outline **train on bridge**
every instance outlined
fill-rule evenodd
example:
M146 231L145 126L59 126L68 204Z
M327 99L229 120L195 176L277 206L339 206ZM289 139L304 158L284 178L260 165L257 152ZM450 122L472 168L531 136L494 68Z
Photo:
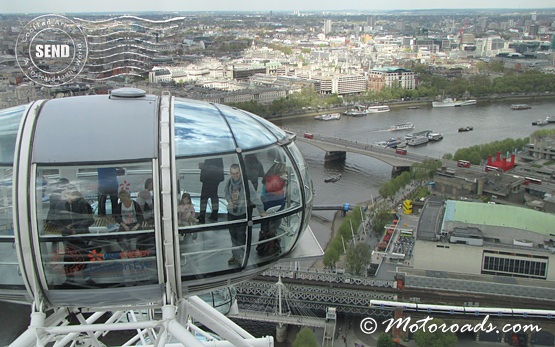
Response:
M546 309L548 310L538 309L504 308L492 307L461 306L439 305L432 304L412 303L392 301L376 300L371 300L370 303L371 307L375 308L392 309L397 309L401 308L405 311L413 311L428 314L433 313L453 315L482 316L490 315L491 316L502 317L525 318L534 318L555 319L555 309Z

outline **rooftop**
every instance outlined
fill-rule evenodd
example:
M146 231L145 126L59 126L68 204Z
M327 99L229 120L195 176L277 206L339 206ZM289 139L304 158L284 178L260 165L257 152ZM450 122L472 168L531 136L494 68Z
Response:
M505 205L477 203L472 202L448 200L446 206L444 217L444 221L461 222L469 224L482 225L511 228L524 230L548 236L553 235L553 225L555 225L555 215L520 207Z

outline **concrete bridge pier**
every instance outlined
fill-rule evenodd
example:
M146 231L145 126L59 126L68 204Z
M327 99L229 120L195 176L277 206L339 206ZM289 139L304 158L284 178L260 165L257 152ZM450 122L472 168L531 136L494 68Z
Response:
M285 342L287 335L287 324L279 323L276 326L276 342L281 343Z
M346 151L326 151L325 157L325 161L327 162L332 161L343 161L343 163L346 159Z
M391 177L394 178L395 178L401 174L406 171L410 171L410 167L408 166L393 166L392 169Z

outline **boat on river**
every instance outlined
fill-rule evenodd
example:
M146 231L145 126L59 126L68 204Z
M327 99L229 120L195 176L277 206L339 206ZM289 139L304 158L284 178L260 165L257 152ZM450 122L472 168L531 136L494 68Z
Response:
M463 132L472 131L473 129L473 127L471 126L467 126L465 127L460 127L458 130L458 132Z
M390 110L389 106L385 105L381 105L379 106L371 106L366 109L366 113L380 113L389 112Z
M548 124L548 121L546 120L540 120L542 119L535 121L532 122L532 125L539 126L544 126Z
M406 143L400 138L391 138L391 139L385 142L385 147L388 148L395 148L403 146Z
M415 137L420 136L428 136L428 134L434 132L431 130L425 130L421 131L412 133L409 133L405 135L405 140L408 140Z
M405 123L401 124L393 125L389 128L389 131L395 131L413 129L414 127L414 125L413 124L409 122L410 123Z
M446 98L441 101L436 101L432 102L432 106L435 108L444 107L457 107L475 105L478 101L474 99L462 100L458 100L451 98Z
M514 104L510 106L511 110L524 110L531 109L531 106L527 104Z
M428 137L429 141L439 141L443 139L443 135L440 133L432 133L432 132L427 134L427 139Z
M315 116L314 119L319 120L327 121L332 120L337 120L341 118L341 115L338 113L334 113L332 114L326 114Z
M345 115L354 116L365 116L368 114L366 106L362 105L355 105L355 107L349 110L344 113Z
M351 110L345 112L344 114L346 115L358 117L356 116L366 116L367 114L368 113L364 110L355 109L351 109Z
M410 146L416 146L425 144L429 142L429 138L426 136L418 136L416 137L411 139L407 141L407 145Z
M339 181L341 178L341 174L338 174L338 175L325 178L324 181L326 183L331 183Z

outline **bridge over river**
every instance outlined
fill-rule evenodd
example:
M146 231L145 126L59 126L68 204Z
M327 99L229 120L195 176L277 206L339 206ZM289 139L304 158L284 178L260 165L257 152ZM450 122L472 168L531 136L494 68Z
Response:
M313 133L307 134L294 129L288 129L284 128L286 131L297 134L296 140L300 142L309 144L319 148L326 152L326 158L332 160L336 158L345 158L347 152L355 153L365 155L376 159L386 163L392 166L394 171L409 167L413 164L422 162L427 159L438 160L435 158L410 152L410 147L405 154L397 154L394 148L385 148L381 146L353 141L341 138L332 137Z

